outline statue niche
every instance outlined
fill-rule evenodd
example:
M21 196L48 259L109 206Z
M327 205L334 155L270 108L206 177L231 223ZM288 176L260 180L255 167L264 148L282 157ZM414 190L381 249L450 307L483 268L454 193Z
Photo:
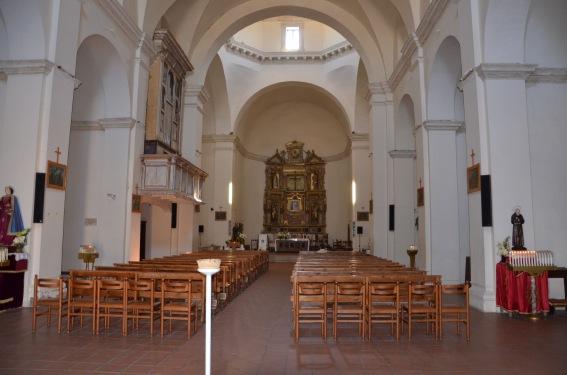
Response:
M282 231L289 231L294 237L306 237L317 243L326 243L327 238L326 229L326 192L324 184L325 168L325 162L312 151L303 151L304 143L293 141L286 144L286 150L278 151L266 161L265 177L264 210L264 217L263 224L265 233L276 233Z

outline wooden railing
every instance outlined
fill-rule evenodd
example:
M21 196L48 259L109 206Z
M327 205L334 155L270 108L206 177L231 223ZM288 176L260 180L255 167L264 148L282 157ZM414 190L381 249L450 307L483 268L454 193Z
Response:
M142 168L142 174L140 192L145 198L150 198L154 197L174 201L190 201L201 203L203 196L203 185L208 174L192 164L178 155L168 154L145 154L141 156Z

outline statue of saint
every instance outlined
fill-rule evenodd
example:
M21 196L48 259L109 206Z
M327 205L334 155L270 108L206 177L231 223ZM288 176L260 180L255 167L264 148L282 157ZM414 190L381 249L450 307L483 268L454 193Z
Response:
M514 213L511 217L511 222L513 226L512 241L512 250L526 250L526 247L524 247L523 228L524 219L520 212L520 208L516 207Z
M25 229L23 223L18 200L13 194L14 190L11 186L5 186L5 195L0 200L0 245L12 245L16 233Z

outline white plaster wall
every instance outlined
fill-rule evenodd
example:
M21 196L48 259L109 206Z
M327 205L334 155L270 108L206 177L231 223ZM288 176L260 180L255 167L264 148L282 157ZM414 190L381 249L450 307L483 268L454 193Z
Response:
M531 159L531 169L533 192L533 223L535 235L533 242L533 248L540 250L553 250L555 264L563 266L567 264L567 251L564 245L567 241L567 233L564 226L567 221L567 201L563 197L567 183L567 170L564 165L567 158L567 150L564 145L567 141L567 128L564 123L567 116L567 108L564 104L567 97L567 84L530 84L527 91L528 105L529 137L529 152ZM550 298L564 298L563 282L559 279L550 279Z

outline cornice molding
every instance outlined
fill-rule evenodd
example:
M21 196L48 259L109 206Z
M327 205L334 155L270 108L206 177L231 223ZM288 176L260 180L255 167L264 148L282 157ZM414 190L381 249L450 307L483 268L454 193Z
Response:
M73 121L71 124L71 131L104 131L104 127L102 126L101 125L99 121Z
M396 65L392 74L388 82L392 90L396 89L413 64L411 60L419 58L421 54L421 47L428 39L433 29L437 24L445 11L447 7L452 0L434 0L428 7L424 16L415 32L409 35L402 49L402 56Z
M525 80L536 71L537 65L533 64L505 63L483 63L476 67L477 74L484 80L489 79L502 79Z
M530 83L567 83L567 69L561 68L536 68L534 72L528 77L526 81Z
M459 131L464 124L465 123L461 121L445 120L427 120L421 124L426 130L433 131Z
M96 4L103 10L124 33L134 46L138 46L140 41L144 38L143 32L142 32L117 0L96 0Z
M107 119L103 119L99 120L100 125L104 130L109 129L131 129L135 126L136 122L137 121L131 118L105 118Z
M172 33L168 30L156 30L153 35L153 41L159 51L159 53L164 59L169 61L170 64L175 70L180 77L184 77L188 72L192 72L194 68L182 48L178 43Z
M408 158L415 159L416 157L416 151L414 150L393 150L389 151L389 154L392 159L397 159Z
M204 135L202 138L202 143L233 143L235 149L245 158L261 162L266 162L272 155L266 156L250 152L242 143L239 137L234 135ZM320 158L327 163L342 160L350 156L352 148L352 141L350 136L344 150L340 153ZM360 139L363 140L365 136L367 141L369 138L369 134L364 135L360 135ZM227 150L230 148L222 148Z
M48 60L44 59L35 59L33 60L6 60L0 61L0 71L7 75L18 74L40 74L47 75L53 70L56 65L52 62Z
M308 63L324 63L357 51L353 47L347 40L322 51L292 52L266 52L259 50L240 42L238 42L231 38L225 45L226 51L263 64L284 64L299 63L303 64Z
M452 0L434 0L429 6L426 10L426 12L417 29L415 33L417 35L417 39L424 44L427 40L431 32L442 16L445 10L449 4Z

